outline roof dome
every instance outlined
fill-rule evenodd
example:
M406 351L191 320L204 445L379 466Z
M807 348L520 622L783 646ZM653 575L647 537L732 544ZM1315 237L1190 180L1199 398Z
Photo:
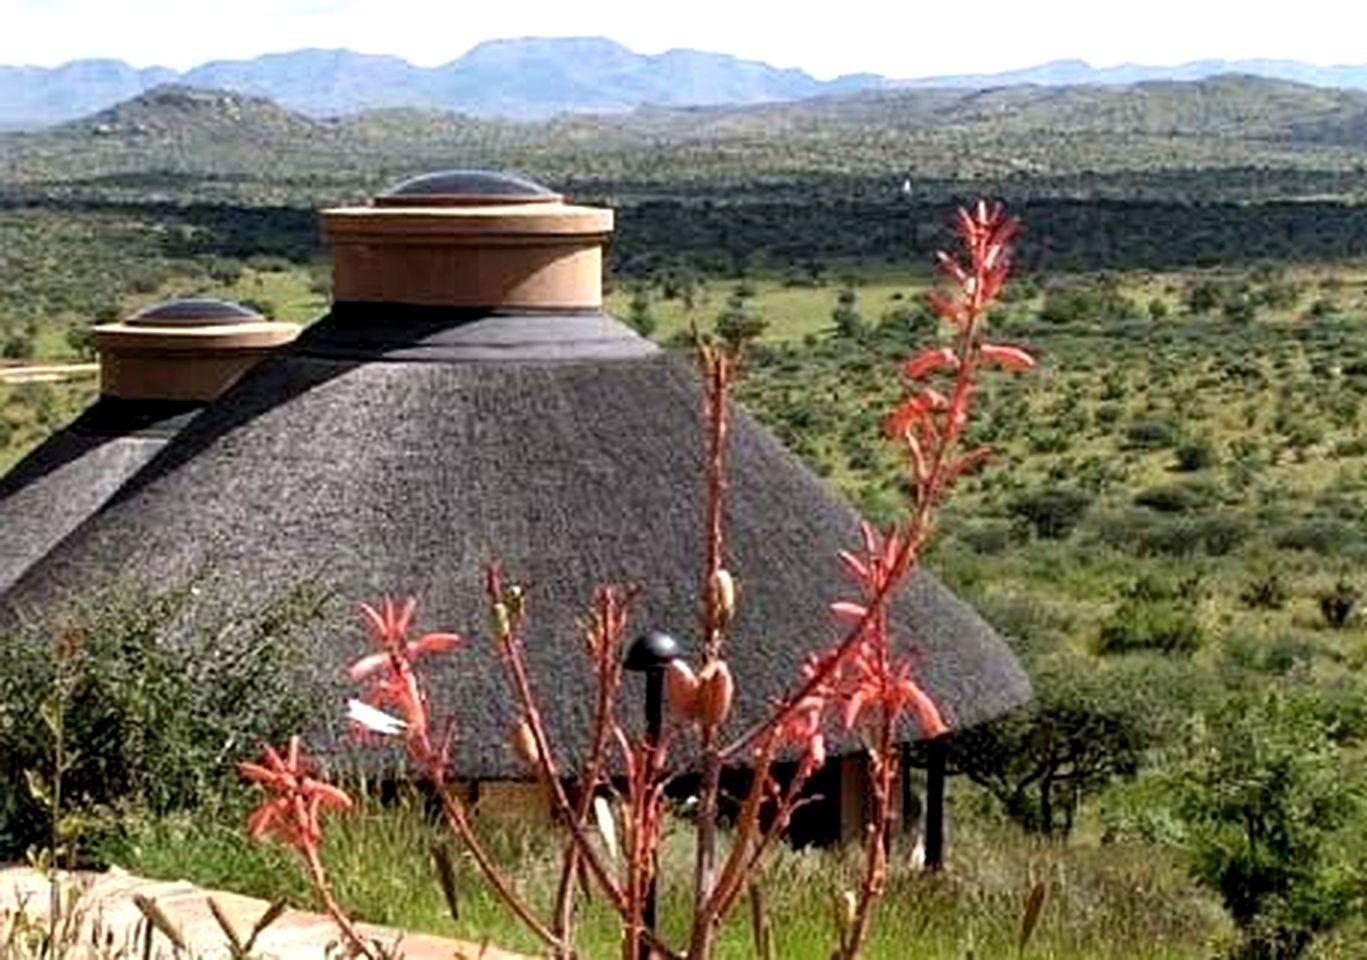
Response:
M143 308L125 320L126 325L140 327L196 327L229 325L266 320L262 315L238 303L218 298L194 297L176 299Z
M528 179L509 173L478 170L448 170L421 175L405 181L377 196L373 202L376 207L421 207L506 205L537 203L557 203L563 200L562 196Z

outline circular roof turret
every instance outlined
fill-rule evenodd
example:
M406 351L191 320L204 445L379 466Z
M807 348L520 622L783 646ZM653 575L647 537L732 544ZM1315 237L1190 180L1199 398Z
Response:
M523 177L501 172L477 170L450 170L426 174L409 179L374 198L373 204L378 207L448 207L560 203L564 196Z
M214 298L182 298L146 307L124 321L126 325L134 327L202 327L231 325L245 323L259 323L265 320L260 314L235 302Z

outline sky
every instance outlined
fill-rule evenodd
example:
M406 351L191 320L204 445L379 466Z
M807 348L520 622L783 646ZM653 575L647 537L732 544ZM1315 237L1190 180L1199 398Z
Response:
M181 70L212 59L238 59L304 47L345 47L362 52L395 54L424 67L451 61L482 40L526 36L608 36L643 54L684 47L727 53L784 67L799 67L823 79L844 73L869 71L899 78L1012 69L1060 58L1082 58L1099 67L1131 62L1166 65L1202 58L1286 58L1324 65L1367 62L1367 4L1359 0L1297 0L1293 3L1217 0L902 0L898 3L853 0L819 3L767 0L525 0L23 0L0 0L0 64L49 66L84 57L113 57L140 66L162 65Z

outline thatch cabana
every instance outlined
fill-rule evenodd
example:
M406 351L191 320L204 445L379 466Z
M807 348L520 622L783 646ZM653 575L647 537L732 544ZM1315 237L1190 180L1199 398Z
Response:
M194 298L169 301L147 308L120 322L94 328L100 363L100 397L72 423L33 450L0 479L0 592L6 590L33 564L104 503L210 401L219 395L268 351L289 342L298 331L297 325L274 323L237 304L217 299Z
M160 583L210 564L233 575L217 579L244 594L311 573L358 601L389 593L416 594L425 626L480 634L486 621L480 568L495 556L529 591L528 655L549 728L572 746L590 720L576 624L597 583L632 582L642 587L633 623L688 638L695 629L702 555L700 386L691 370L601 311L601 248L612 227L611 211L569 205L536 184L485 173L420 177L370 206L326 211L323 220L336 255L336 306L287 350L262 362L189 424L102 509L34 566L2 599L11 606L42 605L132 568ZM857 516L743 410L736 410L731 437L727 564L743 588L728 655L739 685L734 724L747 724L795 680L802 657L834 636L827 604L845 594L835 555L857 537ZM917 574L894 605L907 641L920 650L921 678L954 726L975 725L1023 703L1031 691L1018 662L987 624L927 574ZM505 741L513 710L487 643L474 642L434 676L435 696L458 717L457 775L471 780L521 778L525 772ZM338 669L364 647L358 630L317 651L319 669Z

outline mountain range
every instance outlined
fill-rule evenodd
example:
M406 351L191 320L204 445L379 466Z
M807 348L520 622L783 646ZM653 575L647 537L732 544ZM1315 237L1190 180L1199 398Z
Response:
M874 74L852 74L824 82L799 69L782 69L724 54L677 48L658 55L641 55L607 38L492 39L445 65L424 69L395 56L362 54L347 50L305 49L242 60L209 62L182 73L163 67L135 68L117 59L76 60L58 67L0 66L0 127L41 127L84 116L165 84L217 89L268 98L289 109L316 117L345 115L376 108L406 107L464 113L475 117L537 120L560 114L625 112L644 105L667 106L739 105L782 102L860 91L911 88L987 89L1021 85L1122 85L1161 80L1193 81L1230 72L1329 87L1367 89L1367 65L1324 67L1284 60L1202 60L1171 67L1135 65L1095 68L1080 60L1062 60L1004 73L944 76L896 80Z

